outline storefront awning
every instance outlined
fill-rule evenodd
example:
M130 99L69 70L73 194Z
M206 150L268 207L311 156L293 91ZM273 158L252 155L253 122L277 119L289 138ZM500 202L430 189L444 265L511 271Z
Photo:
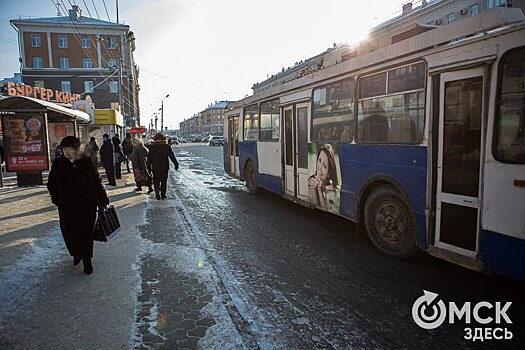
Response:
M0 100L0 112L42 112L46 111L51 119L61 119L65 117L71 120L71 119L81 123L90 123L90 117L87 113L80 111L67 108L54 103L29 97L19 96L11 96Z

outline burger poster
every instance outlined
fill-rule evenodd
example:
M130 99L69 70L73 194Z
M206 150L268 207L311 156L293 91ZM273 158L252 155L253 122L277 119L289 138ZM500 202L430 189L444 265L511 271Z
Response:
M4 144L6 156L6 161L7 171L13 172L22 171L40 171L49 169L49 163L47 149L47 138L45 126L45 120L43 115L23 115L18 114L14 115L2 115L2 125L4 133Z

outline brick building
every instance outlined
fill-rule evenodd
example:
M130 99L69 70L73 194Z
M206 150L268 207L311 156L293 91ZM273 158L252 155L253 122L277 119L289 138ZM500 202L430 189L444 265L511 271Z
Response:
M203 136L203 137L211 135L223 135L224 130L224 111L229 101L215 101L215 103L207 106L207 108L190 118L180 123L180 135L186 138L191 138L192 135Z
M135 38L128 25L109 22L82 16L79 6L72 6L68 16L11 20L11 24L18 32L22 82L35 87L43 87L53 90L81 94L83 99L89 94L97 109L119 109L124 116L127 125L140 125L140 119L138 97L139 88L138 81L138 69L134 62Z

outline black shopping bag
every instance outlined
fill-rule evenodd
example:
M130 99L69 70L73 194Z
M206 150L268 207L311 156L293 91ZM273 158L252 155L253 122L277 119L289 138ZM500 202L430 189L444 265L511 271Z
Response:
M121 227L117 213L113 205L110 205L98 211L98 217L95 225L93 239L97 241L105 242L113 237L117 233L121 230Z

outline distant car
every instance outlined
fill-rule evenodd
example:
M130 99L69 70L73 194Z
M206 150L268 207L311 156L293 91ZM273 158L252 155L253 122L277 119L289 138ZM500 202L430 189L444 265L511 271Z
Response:
M224 142L223 136L211 136L209 140L209 145L212 146L221 146L225 143Z

